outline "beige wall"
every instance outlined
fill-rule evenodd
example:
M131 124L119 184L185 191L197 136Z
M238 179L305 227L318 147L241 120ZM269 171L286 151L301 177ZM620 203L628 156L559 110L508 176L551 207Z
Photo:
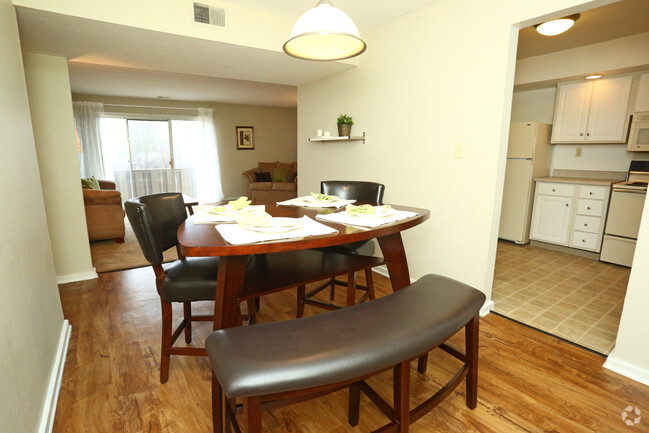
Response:
M24 54L25 75L28 91L33 128L40 171L40 175L56 272L59 282L65 282L96 278L91 259L80 180L67 60L65 58L33 54Z
M258 161L278 161L289 162L297 160L297 110L293 108L283 108L212 103L206 102L170 101L74 94L72 98L76 101L98 101L107 104L116 104L125 106L105 106L105 111L148 113L154 113L161 116L166 114L195 115L194 111L174 110L173 107L195 108L200 107L213 108L224 197L236 197L244 194L245 190L241 175L243 171L257 166ZM236 150L236 126L254 126L255 150ZM152 109L128 107L130 106L170 107L167 109Z
M29 433L37 431L63 323L63 316L57 289L33 134L32 130L15 14L10 0L0 0L0 93L3 99L0 120L0 141L4 155L0 160L0 179L3 185L0 191L3 211L0 215L0 235L3 241L0 245L0 287L2 327L0 340L0 430L14 433Z

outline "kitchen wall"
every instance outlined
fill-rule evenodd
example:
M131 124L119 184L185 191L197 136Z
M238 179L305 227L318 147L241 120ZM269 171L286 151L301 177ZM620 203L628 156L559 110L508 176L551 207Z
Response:
M241 174L246 170L257 166L259 161L274 161L291 162L297 160L297 109L229 104L222 104L207 102L172 101L74 94L72 98L76 101L96 101L124 106L106 106L105 111L160 114L171 113L187 115L193 112L184 110L173 110L174 107L196 108L198 107L213 108L219 156L223 191L225 197L236 197L244 194L245 190ZM236 126L254 126L255 150L236 150ZM161 107L169 107L169 109L157 109L128 107L127 105Z
M0 120L0 140L3 156L0 160L0 195L4 210L0 214L0 277L2 281L0 288L2 326L0 340L0 431L16 433L29 433L46 430L40 426L42 413L49 414L48 397L52 396L48 391L53 371L60 354L65 355L59 343L65 323L58 293L34 139L15 12L11 0L0 0L0 94L3 102Z

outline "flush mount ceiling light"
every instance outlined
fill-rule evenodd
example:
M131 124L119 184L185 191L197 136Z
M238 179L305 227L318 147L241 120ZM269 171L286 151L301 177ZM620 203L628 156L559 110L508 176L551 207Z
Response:
M577 19L580 17L580 14L575 14L566 17L546 22L535 26L538 33L548 36L554 36L562 33L566 31L572 27Z
M320 0L313 9L309 10L300 17L293 28L288 41L284 44L283 49L288 55L301 59L322 61L341 60L357 56L365 51L366 45L360 38L359 32L350 17L336 7L328 0Z
M592 75L587 76L584 78L590 80L597 79L598 79L602 77L602 75L600 74L594 74Z

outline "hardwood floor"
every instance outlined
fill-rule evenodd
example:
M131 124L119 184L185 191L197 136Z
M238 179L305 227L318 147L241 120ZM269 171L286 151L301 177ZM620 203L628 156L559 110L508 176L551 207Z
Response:
M153 270L146 268L100 274L99 280L61 285L60 292L65 316L73 328L58 404L54 433L93 432L211 432L210 369L207 358L172 357L169 382L159 385L160 304L155 288ZM491 313L481 321L478 408L471 412L464 404L464 383L437 408L411 426L412 432L649 432L649 388L604 369L602 357ZM263 413L265 432L368 432L382 425L386 419L363 396L359 427L351 428L346 421L347 394L341 391L318 399ZM438 350L431 353L427 374L422 376L412 369L412 405L447 381L459 361ZM290 319L295 316L295 289L263 297L259 322ZM621 413L629 404L648 414L636 426L628 427L622 420ZM372 383L390 401L391 376L386 373L372 379ZM389 292L389 281L375 273L378 297ZM201 344L210 331L209 326L197 326L194 341ZM459 334L450 341L457 347L462 347L463 335ZM323 313L318 309L307 306L306 315ZM203 303L199 308L209 313L211 303Z

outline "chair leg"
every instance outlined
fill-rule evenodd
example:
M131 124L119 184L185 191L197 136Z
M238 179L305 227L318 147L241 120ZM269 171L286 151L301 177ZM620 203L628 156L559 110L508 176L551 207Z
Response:
M369 293L369 299L374 301L375 297L375 293L373 281L373 277L372 270L371 268L367 268L365 271L366 281L366 286L368 287Z
M191 307L191 302L184 302L183 307L185 323L184 334L185 332L185 343L189 345L192 341L192 325L191 314L192 316Z
M248 320L248 324L255 324L256 322L256 313L257 311L255 303L255 299L259 299L257 298L253 299L249 299L246 301L247 305Z
M160 383L166 383L168 379L169 373L170 355L169 351L171 347L172 329L172 303L165 301L161 298L162 322L161 356L160 363Z
M224 424L227 423L227 415L225 412L225 397L213 371L212 373L212 409L213 429L214 433L222 433L225 431Z
M393 373L394 413L394 418L399 424L399 433L409 433L410 417L410 410L409 406L410 392L410 374L409 361L404 361L395 367Z
M358 382L350 384L349 389L348 416L348 421L350 426L354 427L358 425L359 421L360 398L361 396L361 388Z
M246 433L262 433L262 416L261 401L260 397L246 397L243 404L244 408L244 417L246 421Z
M333 302L335 297L335 288L336 284L335 281L335 277L330 280L330 301Z
M304 313L304 306L305 308L304 299L306 295L305 286L306 285L300 285L297 289L297 310L296 317L299 318L303 317Z
M347 294L346 306L351 306L355 304L355 297L356 287L355 276L355 272L350 272L349 274L348 272Z
M475 409L477 405L478 371L479 332L479 315L477 315L465 326L465 344L466 360L469 364L469 369L466 380L466 404L471 409Z

